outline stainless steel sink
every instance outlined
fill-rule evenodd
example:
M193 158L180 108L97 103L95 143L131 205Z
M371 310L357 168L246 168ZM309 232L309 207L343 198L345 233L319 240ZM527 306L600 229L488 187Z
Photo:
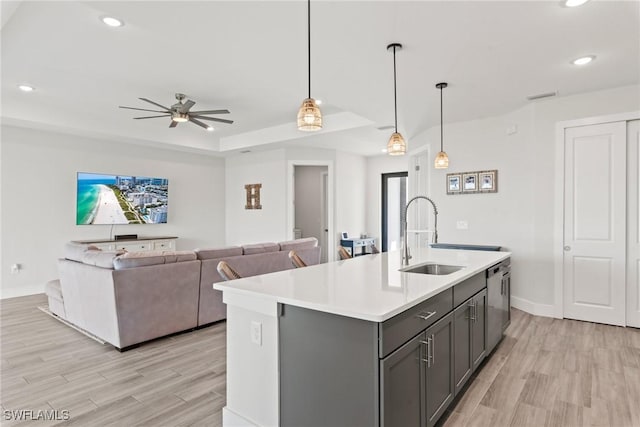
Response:
M423 264L421 265L414 266L401 269L400 271L404 272L421 274L436 275L446 275L451 274L463 268L462 266L458 266L438 264Z

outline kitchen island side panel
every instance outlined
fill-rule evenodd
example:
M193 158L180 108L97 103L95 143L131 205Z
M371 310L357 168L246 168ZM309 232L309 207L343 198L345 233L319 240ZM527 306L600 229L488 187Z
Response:
M279 321L280 389L280 426L285 427L338 426L379 426L378 323L287 305L281 305Z

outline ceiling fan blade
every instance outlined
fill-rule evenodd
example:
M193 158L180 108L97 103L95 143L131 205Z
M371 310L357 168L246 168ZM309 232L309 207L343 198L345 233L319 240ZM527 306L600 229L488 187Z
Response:
M229 114L230 112L231 111L225 109L223 110L215 110L197 111L193 111L189 114L193 115L212 114Z
M169 114L166 114L162 115L152 116L138 117L134 117L134 119L147 119L152 118L167 117L172 116Z
M189 120L190 121L206 129L209 129L210 126L196 119L197 118L190 117Z
M171 111L170 109L162 105L150 100L146 98L139 98L139 99L157 106L161 108L162 108L167 111Z
M195 102L191 100L187 100L179 109L179 111L183 113L187 113L195 104Z
M119 108L135 110L143 111L154 112L164 113L166 111L156 110L144 109L131 107L121 106L119 106Z
M169 128L173 128L177 126L178 124L178 122L171 120L171 122Z
M211 117L199 116L195 116L196 119L213 121L230 124L234 123L234 121L230 120L215 118ZM189 116L192 118L194 118L193 114Z

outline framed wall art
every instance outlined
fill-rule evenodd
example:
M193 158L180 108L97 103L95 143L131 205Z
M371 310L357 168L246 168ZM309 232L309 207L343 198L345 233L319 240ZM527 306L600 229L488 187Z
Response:
M461 192L462 191L462 187L461 182L462 178L461 174L447 174L447 194L457 194Z
M492 170L488 171L484 171L478 172L479 191L484 193L488 193L497 192L497 170Z
M462 172L450 173L446 175L446 191L448 195L467 194L489 193L493 193L497 192L498 170L487 170L485 171Z

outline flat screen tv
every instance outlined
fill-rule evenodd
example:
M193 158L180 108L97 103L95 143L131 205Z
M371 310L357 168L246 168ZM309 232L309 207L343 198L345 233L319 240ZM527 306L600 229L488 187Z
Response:
M168 180L163 178L156 178L136 176L112 175L78 172L77 177L76 225L101 224L138 224L167 223L168 195Z

